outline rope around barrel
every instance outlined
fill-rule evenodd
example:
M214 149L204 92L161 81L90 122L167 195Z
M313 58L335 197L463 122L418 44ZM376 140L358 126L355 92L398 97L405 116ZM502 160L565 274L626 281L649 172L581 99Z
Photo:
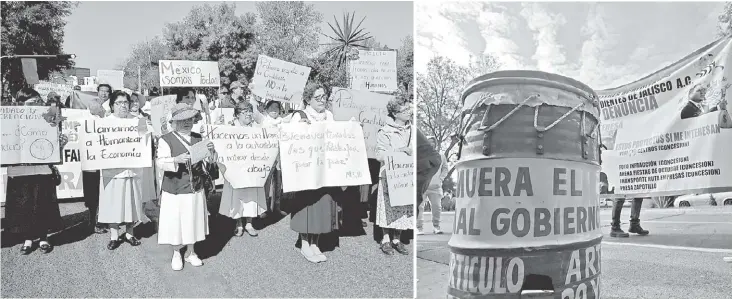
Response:
M528 97L495 123L486 129L486 127L484 126L479 127L478 130L483 131L491 131L511 116L529 101L533 99L539 98L540 96L541 95L537 94ZM488 114L490 110L490 106L489 104L484 114L484 122L488 116Z

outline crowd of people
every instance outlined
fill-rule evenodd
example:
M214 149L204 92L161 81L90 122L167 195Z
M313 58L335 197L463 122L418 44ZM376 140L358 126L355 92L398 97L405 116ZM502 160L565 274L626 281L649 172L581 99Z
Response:
M194 132L194 125L205 121L205 112L221 108L234 108L234 119L226 124L212 119L211 124L251 127L276 127L284 123L296 122L309 124L336 121L331 110L330 87L310 82L305 89L301 109L293 109L290 105L275 101L265 101L250 92L255 86L243 80L222 83L216 99L201 101L200 93L191 88L175 88L176 103L168 116L170 132L158 137L154 137L149 107L151 98L114 89L108 84L98 84L96 99L85 107L94 118L137 119L148 130L140 130L153 153L153 167L146 168L106 169L99 171L83 171L84 204L88 209L88 233L111 234L107 249L116 251L124 242L136 247L142 242L134 233L136 225L151 221L142 206L159 198L157 244L171 246L171 269L180 271L186 262L196 267L204 265L192 246L206 239L211 232L209 217L225 217L235 220L235 226L223 234L259 236L252 223L257 218L290 216L290 228L298 237L295 244L304 258L313 263L325 262L327 258L322 249L324 243L359 230L364 236L368 218L373 224L375 240L385 255L410 254L404 243L410 241L414 224L413 206L391 206L385 180L385 156L393 152L403 152L412 155L412 124L413 106L411 98L398 94L387 104L388 120L378 132L376 158L368 161L372 185L330 187L286 193L282 191L282 173L276 161L265 186L248 188L235 188L225 179L218 204L210 203L217 191L215 182L226 169L223 164L217 163L218 153L213 143L204 138L203 132ZM63 228L55 186L61 183L55 165L17 165L8 167L6 210L7 231L18 234L24 241L20 249L21 254L27 255L33 251L37 239L41 252L48 253L54 249L49 236ZM33 88L23 88L14 99L14 105L46 105L60 108L73 106L68 98L64 104L55 93L45 99ZM191 163L190 147L205 141L211 154L202 161ZM153 169L163 174L160 186L142 183L155 180ZM65 146L68 137L62 135L60 145ZM189 254L183 258L182 247Z

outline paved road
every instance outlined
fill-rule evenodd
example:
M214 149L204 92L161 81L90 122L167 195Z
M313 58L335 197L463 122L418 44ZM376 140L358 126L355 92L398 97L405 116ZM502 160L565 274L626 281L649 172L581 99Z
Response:
M196 249L204 262L204 267L195 268L187 264L181 272L171 271L170 264L172 251L166 246L158 245L153 226L140 227L137 233L144 236L141 247L132 247L125 243L115 251L106 250L109 234L88 236L78 227L71 228L56 237L56 244L63 243L50 254L44 255L38 250L27 256L19 255L20 245L3 237L2 260L2 297L127 297L277 297L281 298L316 297L363 297L396 298L413 297L413 256L384 256L371 236L372 227L365 228L368 235L353 237L341 237L339 247L327 253L327 263L312 264L305 260L294 247L297 235L289 229L289 216L262 229L258 237L232 237L234 222L212 222L213 234ZM83 203L62 204L62 212L68 225L81 221L85 214ZM148 216L157 220L155 209L148 209Z
M648 236L634 236L624 239L609 238L610 209L603 209L601 213L604 234L602 251L602 298L675 298L686 299L690 298L721 299L732 298L732 263L725 263L722 258L732 255L732 206L694 209L648 209L641 212L643 227L651 232ZM449 250L447 243L450 238L450 234L437 235L431 234L431 214L425 214L425 225L427 235L419 236L417 260L418 274L418 298L445 298L448 278ZM446 214L441 219L443 229L451 228L455 214ZM622 216L623 228L627 230L630 209L625 208Z

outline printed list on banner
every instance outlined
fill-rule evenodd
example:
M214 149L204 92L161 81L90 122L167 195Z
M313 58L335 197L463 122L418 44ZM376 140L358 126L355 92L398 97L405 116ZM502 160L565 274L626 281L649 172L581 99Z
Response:
M139 133L139 120L136 118L127 119L106 118L102 119L86 119L84 126L84 130L82 134L82 140L84 144L82 156L82 170L93 170L123 168L143 168L152 166L152 154L150 148L150 135Z
M209 140L213 142L218 154L218 160L221 171L226 179L235 188L263 187L277 156L279 149L279 130L272 128L262 128L240 127L227 125L225 126L207 126L206 131L210 132L208 136Z
M404 206L414 204L415 197L414 172L414 157L410 156L405 153L392 153L386 156L386 180L390 203L391 206Z
M0 161L4 165L29 164L56 164L61 163L61 157L59 141L59 129L57 125L49 120L59 116L52 113L51 107L35 106L1 106L0 110L1 118L1 135L2 153Z
M730 119L731 101L727 99L727 93L732 84L728 82L732 76L732 69L724 67L732 61L732 39L727 37L698 50L664 70L660 71L646 79L613 89L597 91L602 114L602 142L609 149L602 152L602 171L607 177L609 190L614 189L614 195L642 197L680 195L690 193L705 193L732 190L732 182L728 179L732 171L732 157L721 144L732 144L732 123Z
M87 119L92 119L92 115L88 110L74 109L63 109L62 113L66 118L63 123L62 127L62 131L68 138L68 142L64 148L63 153L63 164L57 166L61 176L61 183L57 188L57 194L58 198L72 198L83 197L82 162L81 162L83 143L81 137L83 126Z
M386 92L390 92L398 90L397 82L396 51L367 51L359 50L359 59L350 61L350 67L351 85L353 89L362 90Z
M159 60L160 87L220 87L220 76L218 62L212 61L197 61L175 60Z
M288 192L317 189L321 187L352 186L371 184L365 145L361 125L355 122L338 122L307 123L290 123L281 125L280 144L280 154L283 184L283 191Z
M302 94L306 85L311 69L308 67L273 58L263 55L259 55L253 78L254 88L252 92L265 100L273 100L292 103L300 105L302 99Z
M332 92L333 112L335 120L343 121L347 121L354 118L363 124L363 130L368 158L376 158L376 142L378 130L383 126L388 118L388 113L386 107L388 103L394 97L392 96L369 92L335 87Z

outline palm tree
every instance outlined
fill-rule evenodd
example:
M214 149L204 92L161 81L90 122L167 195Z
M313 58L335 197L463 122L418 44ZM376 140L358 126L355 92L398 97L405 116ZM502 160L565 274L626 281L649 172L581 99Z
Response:
M343 17L343 22L339 23L337 19L333 15L335 25L328 23L333 32L333 36L320 33L334 41L323 45L333 46L325 52L324 55L337 62L338 69L350 59L352 49L363 49L368 48L362 43L371 38L372 38L369 32L364 32L364 28L361 28L361 25L365 19L365 17L359 22L357 26L353 27L354 21L355 13L346 13Z

